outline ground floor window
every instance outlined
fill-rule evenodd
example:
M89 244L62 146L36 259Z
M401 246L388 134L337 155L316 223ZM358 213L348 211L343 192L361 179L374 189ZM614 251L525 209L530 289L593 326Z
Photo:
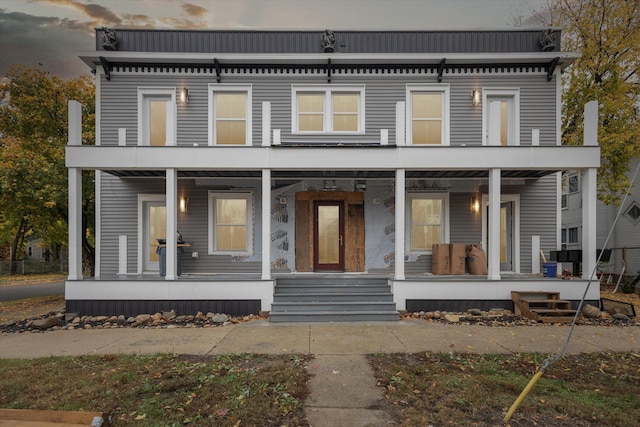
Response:
M448 241L448 210L449 198L447 193L416 193L408 195L406 213L407 211L407 244L409 252L420 253L431 252L433 244L442 243Z
M252 250L251 244L252 228L252 193L231 193L209 192L209 215L209 254L250 254Z

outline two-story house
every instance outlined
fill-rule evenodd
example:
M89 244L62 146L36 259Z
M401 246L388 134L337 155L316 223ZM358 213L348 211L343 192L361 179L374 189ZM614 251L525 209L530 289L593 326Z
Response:
M66 285L67 310L95 314L131 314L174 309L182 314L211 311L234 315L270 310L272 320L347 320L398 319L397 310L417 310L513 307L509 293L514 290L554 290L573 302L582 298L587 280L564 281L541 275L541 255L560 248L561 170L580 170L585 201L582 245L587 269L595 264L595 178L600 156L595 133L589 132L584 146L560 146L561 72L579 55L560 51L560 29L526 29L474 31L230 31L111 29L96 29L96 50L80 56L96 74L96 145L81 145L81 105L70 102L69 145L66 150L70 197L70 273ZM96 278L82 278L80 235L81 170L96 170ZM433 246L444 242L482 246L487 257L486 274L433 274ZM589 292L588 300L598 300L598 289ZM593 107L587 114L597 124Z

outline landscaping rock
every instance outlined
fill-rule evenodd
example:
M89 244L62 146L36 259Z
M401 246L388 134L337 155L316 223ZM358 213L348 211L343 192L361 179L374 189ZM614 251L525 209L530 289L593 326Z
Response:
M444 315L444 319L451 323L459 323L460 321L460 317L461 316L457 315L447 313Z
M38 329L47 329L57 325L58 323L58 318L54 316L55 317L50 317L43 319L38 319L33 321L31 325L33 328Z
M625 320L625 321L629 320L629 318L626 314L622 313L616 313L612 315L612 318L618 320Z
M224 314L215 314L210 318L213 323L220 324L227 322L229 319L229 317Z
M482 311L480 309L474 308L472 308L468 310L468 313L474 316L480 316L482 315Z
M592 305L588 304L587 304L583 307L582 312L582 313L585 317L592 318L598 318L602 317L602 312L596 307Z

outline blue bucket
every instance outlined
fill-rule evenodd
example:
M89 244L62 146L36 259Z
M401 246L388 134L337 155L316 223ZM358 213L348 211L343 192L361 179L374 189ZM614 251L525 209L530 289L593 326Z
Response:
M557 263L543 263L543 276L546 277L556 277L557 275Z

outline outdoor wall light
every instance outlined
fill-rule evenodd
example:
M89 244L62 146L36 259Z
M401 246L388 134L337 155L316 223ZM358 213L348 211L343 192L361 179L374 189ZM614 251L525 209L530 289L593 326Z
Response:
M479 89L473 89L471 93L472 103L475 107L476 106L480 105L480 101L481 97L480 95L481 93Z
M472 196L471 198L470 211L474 213L478 213L480 209L480 205L479 200L477 196Z
M186 105L188 102L188 89L183 87L183 88L180 89L180 102L184 105Z
M184 197L181 197L179 200L179 211L182 213L186 213L188 210L189 199Z

